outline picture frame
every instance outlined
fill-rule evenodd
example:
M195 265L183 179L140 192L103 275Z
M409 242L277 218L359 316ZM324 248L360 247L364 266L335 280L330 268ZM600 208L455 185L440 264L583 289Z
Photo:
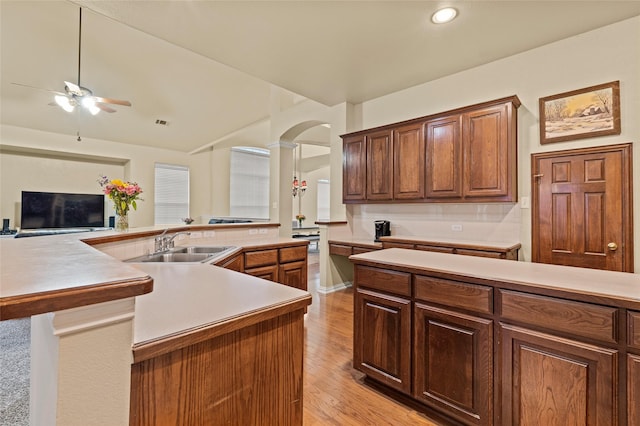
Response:
M619 80L545 97L539 98L540 126L540 143L544 144L609 135L621 134L620 107L620 97Z

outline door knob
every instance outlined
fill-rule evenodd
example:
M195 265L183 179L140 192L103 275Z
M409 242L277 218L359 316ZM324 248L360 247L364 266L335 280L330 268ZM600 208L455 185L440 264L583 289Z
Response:
M616 243L612 242L611 242L606 246L610 249L609 250L613 251L617 250L618 246Z

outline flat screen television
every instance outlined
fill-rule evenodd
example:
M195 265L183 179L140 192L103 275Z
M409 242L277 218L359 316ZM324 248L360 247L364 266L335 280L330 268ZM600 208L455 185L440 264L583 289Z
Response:
M55 228L77 228L104 227L105 201L103 194L81 194L22 191L21 218L21 229Z

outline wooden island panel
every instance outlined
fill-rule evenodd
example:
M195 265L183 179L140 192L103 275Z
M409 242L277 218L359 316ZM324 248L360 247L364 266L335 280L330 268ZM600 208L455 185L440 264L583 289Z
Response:
M253 325L138 362L132 365L130 426L187 425L302 425L303 389L302 381L304 333L303 309L299 309Z

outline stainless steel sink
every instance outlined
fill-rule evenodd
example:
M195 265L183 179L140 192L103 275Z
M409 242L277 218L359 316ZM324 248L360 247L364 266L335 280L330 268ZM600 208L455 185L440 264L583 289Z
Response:
M190 246L186 247L178 247L171 250L171 252L176 253L199 254L218 254L227 251L231 249L235 249L235 247L229 246Z
M130 263L147 263L151 262L158 263L203 263L212 262L237 248L234 246L190 246L188 247L178 247L166 252L140 256L124 261Z

